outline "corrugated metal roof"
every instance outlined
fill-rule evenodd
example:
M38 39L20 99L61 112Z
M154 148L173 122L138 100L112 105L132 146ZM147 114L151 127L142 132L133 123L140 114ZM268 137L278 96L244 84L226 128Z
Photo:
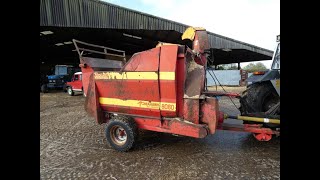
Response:
M183 24L158 17L137 11L122 7L109 3L96 0L40 0L40 26L74 27L99 28L129 29L161 30L172 30L182 33L190 26ZM208 32L209 42L213 48L245 49L265 55L272 57L273 51L272 51L249 44L210 32Z

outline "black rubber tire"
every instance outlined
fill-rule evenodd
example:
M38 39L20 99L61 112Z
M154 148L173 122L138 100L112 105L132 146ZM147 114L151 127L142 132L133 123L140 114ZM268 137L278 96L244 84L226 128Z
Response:
M46 93L48 92L48 89L46 84L43 84L41 87L41 92Z
M106 125L106 129L105 133L107 142L111 147L118 151L122 152L126 152L130 150L134 145L136 141L138 134L138 129L134 120L128 117L124 116L116 116L111 119L111 121L110 119ZM119 145L115 143L112 139L112 128L115 126L119 126L124 129L127 136L125 143L123 145Z
M73 96L74 94L74 93L71 87L69 87L71 86L67 87L67 91L68 95Z
M249 114L261 112L266 112L270 106L280 101L280 98L276 91L271 83L272 82L266 81L268 82L255 83L249 86L248 87L242 94L241 98L240 99L240 103L241 105L239 109L240 109L241 115L245 116ZM254 123L252 122L244 121L244 123ZM264 125L268 126L268 123ZM274 127L273 124L272 127Z

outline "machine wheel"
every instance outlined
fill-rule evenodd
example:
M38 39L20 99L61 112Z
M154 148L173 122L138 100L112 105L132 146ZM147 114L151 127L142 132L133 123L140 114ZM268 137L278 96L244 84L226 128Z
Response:
M70 96L73 96L74 94L74 93L71 87L69 87L68 86L67 91Z
M240 109L241 115L246 115L254 113L265 112L269 110L269 109L280 101L280 98L271 83L269 81L267 82L255 83L249 86L246 91L244 91L240 99L240 103L241 105ZM265 126L274 128L279 126L280 125L268 124L264 124ZM252 122L244 121L244 124L254 123ZM280 111L279 114L277 115L280 115Z
M109 145L118 151L123 152L125 152L129 150L133 147L137 137L138 131L137 127L134 120L127 117L120 116L116 116L107 123L106 128L106 138Z
M46 84L43 84L41 87L41 92L46 93L48 92L48 89Z

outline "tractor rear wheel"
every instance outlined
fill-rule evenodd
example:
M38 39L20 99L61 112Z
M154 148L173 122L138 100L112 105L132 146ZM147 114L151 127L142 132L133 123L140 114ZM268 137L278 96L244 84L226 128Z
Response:
M134 145L135 142L137 138L138 130L135 122L133 119L123 116L116 116L109 120L109 121L106 126L106 137L108 144L116 150L121 152L125 152L130 150Z
M262 113L269 111L268 110L279 102L280 102L280 98L276 91L272 85L271 82L267 81L268 82L263 82L255 83L251 85L243 92L241 97L240 100L241 107L240 108L241 115L245 116L249 114ZM264 123L264 126L274 128L279 127L279 125L269 124ZM256 123L257 122L252 122L244 121L244 124ZM279 112L274 116L280 116L280 112Z

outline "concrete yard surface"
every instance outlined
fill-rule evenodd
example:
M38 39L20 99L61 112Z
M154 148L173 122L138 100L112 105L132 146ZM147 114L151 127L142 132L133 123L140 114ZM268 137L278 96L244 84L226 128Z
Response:
M126 153L117 152L107 145L104 134L104 125L97 124L93 118L88 116L84 109L85 98L80 94L71 96L63 92L56 91L48 93L40 93L40 169L41 179L115 179L119 180L126 179L220 179L280 179L280 137L274 137L270 142L258 142L250 133L226 131L217 131L214 135L210 135L203 139L199 139L141 130L136 146L130 151ZM221 110L234 115L240 113L226 96L219 100ZM226 87L226 91L242 92L246 87ZM240 121L226 120L232 123L243 123ZM238 99L233 99L236 105L239 106Z

